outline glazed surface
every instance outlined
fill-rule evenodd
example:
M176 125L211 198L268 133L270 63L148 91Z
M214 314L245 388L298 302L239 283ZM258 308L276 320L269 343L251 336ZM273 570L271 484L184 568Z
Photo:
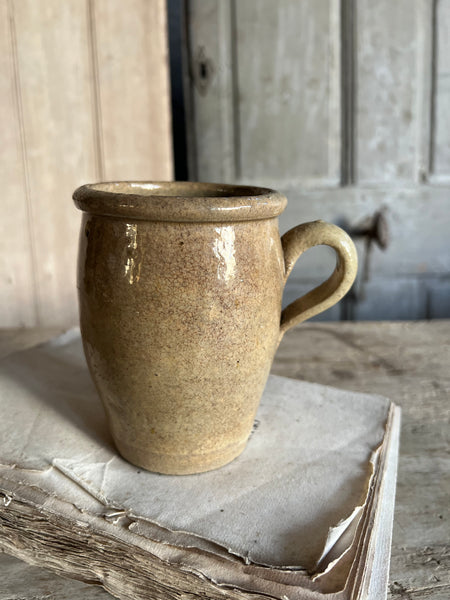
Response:
M107 413L113 436L121 453L132 462L159 472L188 472L204 470L226 463L242 451L252 427L254 417L278 343L282 293L284 285L284 262L276 219L226 224L131 221L85 214L81 233L79 267L80 316L86 357Z
M286 197L276 191L261 187L197 182L144 182L120 181L84 185L76 190L73 197L77 207L91 214L106 215L118 217L159 221L184 222L228 222L256 220L276 217L283 211L287 203Z

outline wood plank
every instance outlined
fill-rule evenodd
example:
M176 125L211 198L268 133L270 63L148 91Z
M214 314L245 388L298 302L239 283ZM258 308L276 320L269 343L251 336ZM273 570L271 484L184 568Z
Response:
M288 186L283 190L289 201L287 209L280 217L280 228L282 232L299 223L321 218L350 229L372 215L378 210L384 209L390 232L390 241L387 250L383 251L375 246L371 263L373 275L387 277L414 276L419 278L438 275L447 276L450 271L450 246L448 242L448 232L450 228L450 215L448 208L449 188L425 185L418 187L411 187L386 189L369 187L361 188L341 188L333 190L300 190ZM305 280L327 275L329 267L322 268L320 264L311 258L311 263L304 273ZM360 255L364 247L358 241L358 248ZM317 252L314 248L311 252L311 257Z
M450 313L450 277L433 280L427 283L426 289L427 293L428 317L434 319L438 319L446 318Z
M435 21L436 25L435 36L435 49L434 92L433 131L431 152L432 182L450 182L450 0L437 0Z
M444 288L436 286L435 281L428 282L412 277L380 277L374 276L369 282L363 283L359 278L355 286L355 297L348 295L335 305L323 313L315 317L312 321L337 321L342 320L361 321L414 320L439 317L444 318L450 316L450 282ZM321 283L325 278L313 280L307 283L298 277L288 281L283 299L284 306ZM299 276L303 273L300 267ZM329 274L333 271L330 267Z
M426 318L426 290L420 279L412 277L394 277L390 278L376 277L365 283L360 283L358 301L351 316L355 321L380 320L417 320Z
M131 179L152 179L171 180L173 175L172 162L169 77L168 72L168 47L166 25L166 9L164 0L128 0L125 7L122 0L93 0L92 9L94 44L100 124L100 135L102 154L102 179L110 180Z
M298 179L337 184L340 178L340 104L339 67L340 29L338 3L327 0L284 0L275 3L270 0L248 1L236 3L236 60L235 65L238 87L240 170L242 176L254 178L269 177L274 180Z
M192 117L187 121L189 152L189 172L191 179L207 181L232 182L236 179L237 173L235 140L238 124L235 120L236 114L234 90L232 30L233 13L230 0L192 0L187 5L187 21L189 29L189 84L188 110Z
M430 178L432 134L432 116L434 85L433 78L435 23L435 3L428 0L418 0L417 9L418 24L417 29L417 75L419 84L416 96L417 102L417 117L418 121L417 136L416 183L421 184L426 183Z
M401 182L416 180L417 175L417 159L418 129L421 117L417 97L421 92L422 81L418 77L418 54L421 47L418 34L418 26L424 26L419 20L419 0L380 0L375 4L369 0L361 0L356 3L357 32L356 57L357 62L356 135L355 173L357 182L364 183Z
M21 96L31 212L31 236L35 251L33 267L37 283L37 321L41 324L68 324L77 321L75 274L78 235L80 216L71 201L72 190L78 185L95 178L95 166L90 87L90 63L88 51L87 7L85 1L69 0L62 2L58 0L21 0L13 2Z
M415 319L435 316L450 317L450 306L446 301L450 267L450 246L448 242L448 232L450 228L450 214L448 210L449 188L430 185L424 185L420 187L383 189L371 187L359 188L340 188L332 190L300 190L296 187L288 187L283 190L289 201L287 209L280 217L280 231L284 232L299 223L319 219L337 224L350 230L378 211L383 209L389 228L389 244L385 252L374 244L370 259L369 287L366 300L361 300L359 308L355 306L354 319ZM325 248L318 247L307 252L300 258L287 282L285 294L286 298L295 298L308 283L311 287L318 284L331 274L334 264L333 253ZM360 277L365 250L363 241L355 239L360 262ZM394 296L403 297L401 302L394 301ZM435 285L438 278L443 282L440 286Z
M0 241L0 325L4 327L37 325L32 250L29 223L29 212L26 180L22 115L18 90L20 83L18 76L14 24L10 19L7 0L0 0L0 96L2 100L0 110L0 129L2 137L2 144L0 148L0 179L2 183L2 211Z

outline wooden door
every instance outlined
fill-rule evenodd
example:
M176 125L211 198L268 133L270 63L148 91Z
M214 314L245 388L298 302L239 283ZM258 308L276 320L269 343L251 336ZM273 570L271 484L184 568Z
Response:
M275 188L285 193L290 203L280 222L283 231L300 222L320 218L356 229L377 211L383 211L390 231L390 242L385 252L376 246L371 249L367 281L357 283L355 302L329 310L322 318L387 319L411 319L450 316L450 0L238 0L190 0L185 4L188 36L190 130L189 134L190 178L200 180L251 183ZM290 301L326 277L335 262L324 247L304 254L286 287L285 302ZM357 241L360 257L364 258L365 243Z

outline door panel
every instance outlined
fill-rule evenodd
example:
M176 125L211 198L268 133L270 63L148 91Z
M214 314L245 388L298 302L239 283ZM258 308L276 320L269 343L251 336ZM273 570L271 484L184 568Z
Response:
M431 148L431 179L437 183L445 183L450 184L450 0L437 0L435 23L434 54L435 67L434 78L433 114Z
M237 84L238 137L236 162L239 166L238 173L257 179L267 177L275 181L303 179L337 181L339 177L340 95L339 82L334 76L339 60L339 13L333 0L277 1L264 0L256 2L236 2L236 51L235 64Z
M188 35L190 124L190 178L264 185L285 192L290 204L280 220L282 231L306 220L322 218L345 226L351 233L378 210L384 213L390 232L390 243L384 252L374 243L365 261L366 242L355 237L361 260L360 277L353 296L339 313L345 318L415 318L450 315L450 210L450 105L448 33L450 22L450 0L381 0L375 4L367 0L292 1L246 0L191 0L185 4ZM327 276L332 268L327 250L317 248L305 254L296 266L287 286L285 297L291 299Z

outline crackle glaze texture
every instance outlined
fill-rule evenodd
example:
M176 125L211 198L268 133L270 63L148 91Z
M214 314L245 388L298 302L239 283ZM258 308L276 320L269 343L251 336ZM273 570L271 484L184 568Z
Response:
M84 211L80 239L78 283L82 337L89 369L102 399L116 446L124 458L141 467L161 473L186 474L214 469L237 457L245 447L278 343L286 329L335 303L351 285L356 271L356 257L351 241L339 228L318 221L295 228L280 241L277 218L287 203L281 194L262 188L191 183L145 183L121 182L83 186L74 193L75 204ZM287 275L302 251L318 243L326 243L335 248L338 258L336 270L327 282L280 313L282 294Z

